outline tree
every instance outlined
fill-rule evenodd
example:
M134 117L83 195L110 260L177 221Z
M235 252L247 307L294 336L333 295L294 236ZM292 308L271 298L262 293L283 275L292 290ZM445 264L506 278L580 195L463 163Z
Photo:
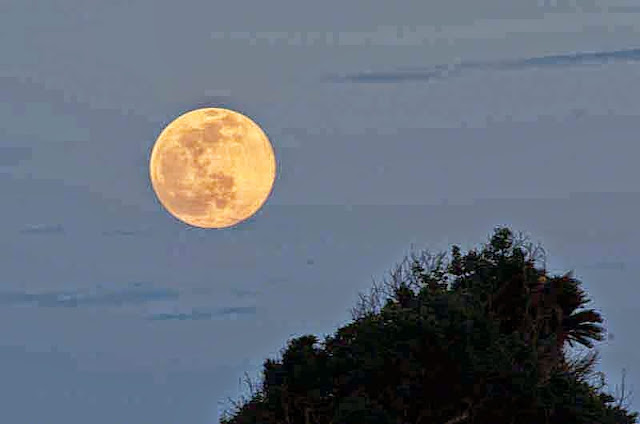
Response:
M290 340L280 359L268 359L264 362L262 386L221 423L326 424L371 423L415 424L522 423L635 424L638 413L630 413L622 403L590 381L597 358L594 342L602 339L601 315L594 310L585 308L589 300L580 283L571 274L551 275L537 265L541 248L532 246L524 237L515 238L509 229L498 227L486 245L462 255L459 246L452 246L450 261L445 254L412 253L390 273L390 278L374 286L369 296L361 294L359 302L352 310L352 321L321 341L311 334ZM568 357L565 350L567 344L583 345L589 351L585 357Z

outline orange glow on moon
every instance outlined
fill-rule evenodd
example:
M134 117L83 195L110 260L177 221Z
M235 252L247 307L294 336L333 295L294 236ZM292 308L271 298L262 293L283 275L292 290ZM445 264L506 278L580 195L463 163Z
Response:
M267 200L275 179L276 163L272 145L260 127L249 118L235 111L219 108L204 108L188 112L175 119L161 132L152 150L150 160L150 176L153 189L164 208L178 219L192 226L204 228L227 228L249 218L257 212Z

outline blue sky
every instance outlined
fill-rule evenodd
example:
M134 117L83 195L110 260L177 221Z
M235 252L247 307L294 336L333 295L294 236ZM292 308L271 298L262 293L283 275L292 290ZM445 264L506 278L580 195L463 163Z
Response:
M627 368L627 382L640 389L639 340L633 324L638 312L637 218L640 207L637 133L640 91L637 79L640 66L640 6L631 2L596 1L516 2L504 0L429 2L328 1L312 4L291 2L113 1L62 0L57 2L4 0L0 19L0 187L4 204L0 224L0 395L3 417L14 424L217 423L218 413L246 389L238 384L245 371L255 378L265 357L274 356L291 337L308 333L327 335L350 319L349 308L413 246L438 252L457 242L465 249L486 241L495 225L508 225L544 245L551 271L576 270L615 337L599 345L601 365L612 385L619 383L622 369ZM205 106L229 107L248 115L265 129L274 146L279 169L272 195L258 215L232 229L208 230L186 227L162 210L149 184L147 167L150 148L164 125L188 110Z

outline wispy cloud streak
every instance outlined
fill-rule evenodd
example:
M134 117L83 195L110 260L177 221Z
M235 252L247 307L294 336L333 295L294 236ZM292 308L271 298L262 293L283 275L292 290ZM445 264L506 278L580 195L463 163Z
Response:
M611 63L635 63L640 62L640 48L614 51L592 52L579 52L570 54L556 55L490 62L464 62L431 66L422 68L400 68L389 71L371 71L329 76L325 80L329 82L342 83L386 83L425 82L443 79L459 75L465 72L475 70L486 70L501 71L518 70L534 68L558 68L562 67L603 65Z
M51 291L35 293L23 291L14 291L0 292L0 305L8 306L23 305L31 305L41 307L62 307L71 308L101 306L123 306L129 304L140 305L148 302L174 300L179 297L179 292L175 290L162 288L144 287L138 283L118 290L110 290L99 288L92 291Z
M602 261L591 265L587 265L586 268L590 269L607 270L626 270L626 263L622 261Z
M141 235L146 233L145 231L137 230L121 230L118 229L114 230L110 230L101 232L103 236L122 236L127 237Z
M257 314L257 308L254 306L242 306L240 307L225 307L217 309L211 311L198 309L193 309L189 312L171 313L161 313L150 315L147 319L155 321L165 321L178 320L182 321L205 320L210 320L217 317L246 315L251 316Z
M65 231L63 226L59 224L50 225L48 224L37 224L33 225L30 225L20 230L20 233L26 235L59 235L64 234Z
M32 149L28 147L8 146L0 146L0 167L11 166L15 166L21 164L22 162L30 160L32 156Z

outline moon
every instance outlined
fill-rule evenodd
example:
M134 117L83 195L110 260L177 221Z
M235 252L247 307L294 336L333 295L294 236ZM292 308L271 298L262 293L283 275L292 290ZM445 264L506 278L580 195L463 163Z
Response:
M224 228L233 226L251 217L263 206L271 192L275 178L276 164L273 148L267 136L255 122L239 112L221 108L204 108L190 111L173 120L159 135L151 151L149 167L151 184L162 206L172 215L186 224L202 228Z

